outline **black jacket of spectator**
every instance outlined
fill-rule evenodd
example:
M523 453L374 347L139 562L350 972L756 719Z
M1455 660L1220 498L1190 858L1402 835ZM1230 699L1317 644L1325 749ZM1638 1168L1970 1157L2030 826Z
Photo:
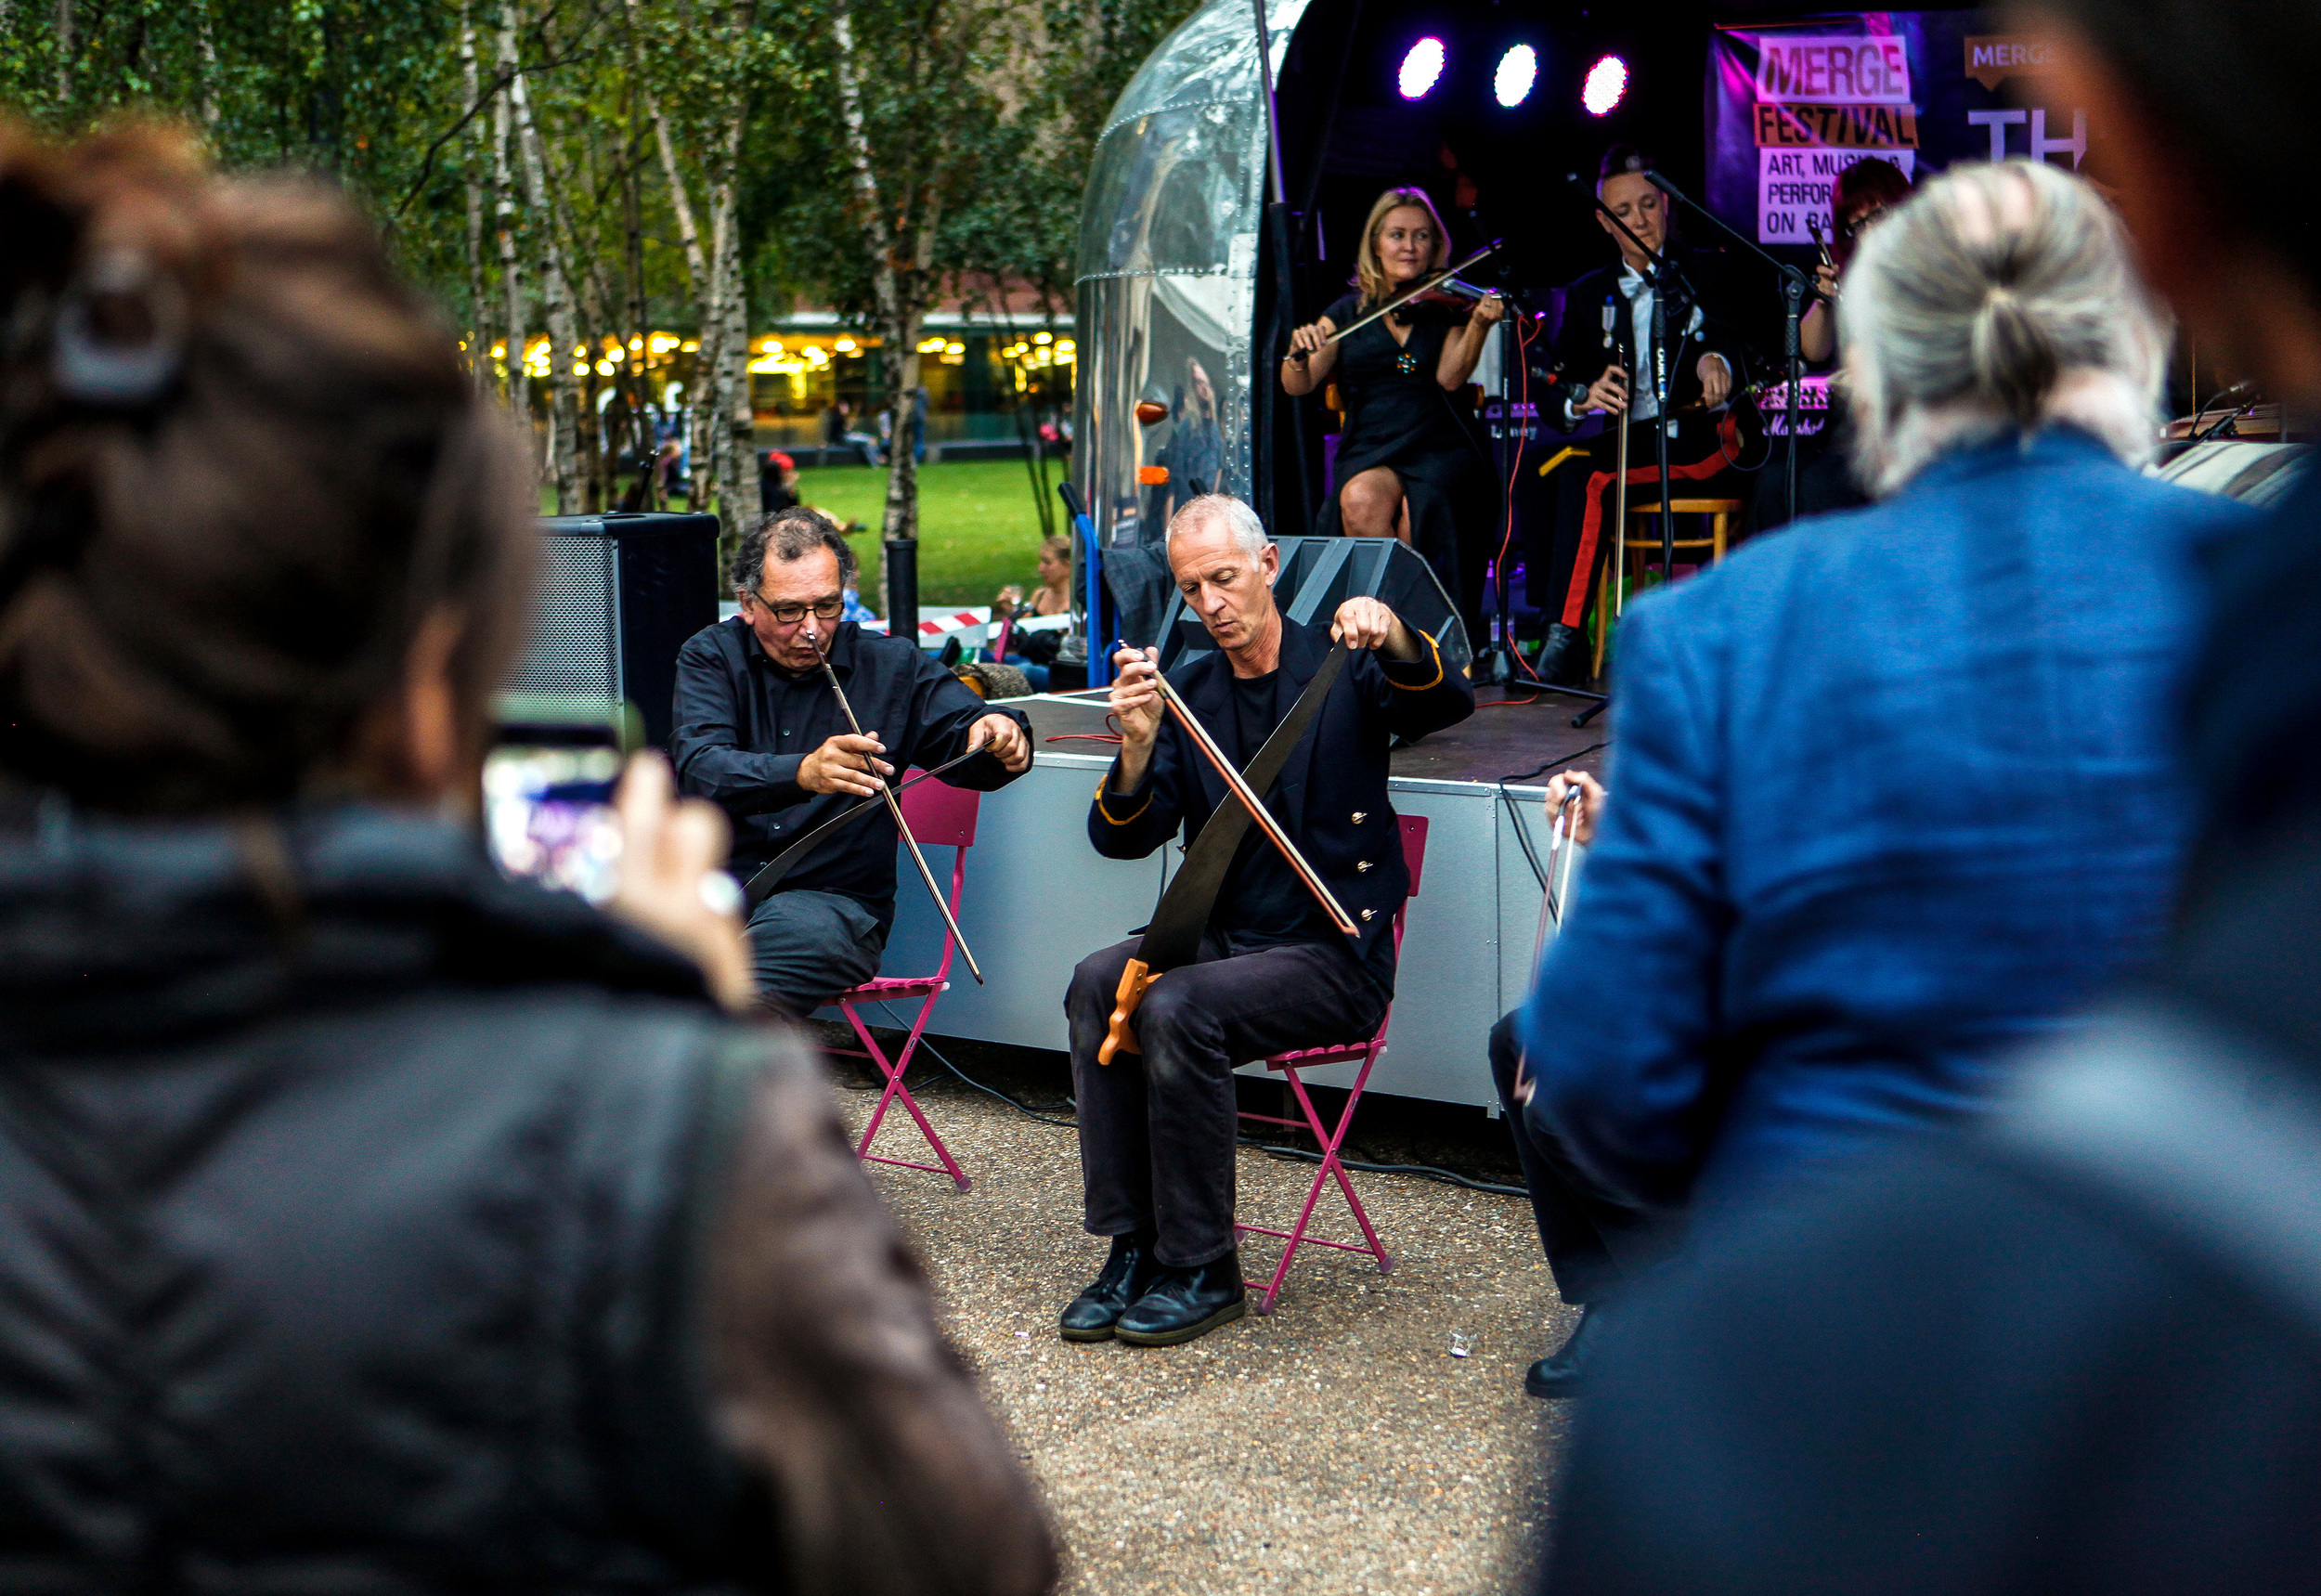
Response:
M703 629L682 645L678 663L672 753L681 789L720 803L733 823L733 869L745 878L797 837L862 800L852 795L812 794L797 785L798 767L824 740L851 729L822 674L795 677L767 658L747 621L736 617ZM986 714L1007 714L1029 733L1029 720L1018 711L992 707L916 646L841 622L836 629L827 657L865 732L878 733L896 770L936 767L965 751L972 724ZM883 813L854 822L784 876L784 889L845 893L873 908L884 933L894 915L897 831ZM986 756L965 763L941 780L969 790L992 791L1014 779L996 758Z
M205 824L81 821L57 806L0 816L0 1586L11 1590L827 1590L838 1570L877 1590L1038 1590L1049 1564L1037 1515L1007 1447L937 1332L924 1284L849 1153L815 1068L786 1032L727 1022L705 1000L694 967L569 899L499 879L467 831L370 807Z

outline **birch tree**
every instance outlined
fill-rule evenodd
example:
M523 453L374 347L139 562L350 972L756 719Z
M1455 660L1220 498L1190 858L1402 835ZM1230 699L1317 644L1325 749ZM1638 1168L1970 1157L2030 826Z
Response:
M580 353L571 290L560 245L557 208L547 181L544 155L523 71L517 70L507 91L521 151L527 197L535 221L539 249L543 315L549 328L551 402L549 407L548 454L560 514L575 513L581 505L581 474L578 452L581 435L576 361Z
M530 433L527 361L528 315L524 287L524 269L517 240L518 225L514 177L509 156L512 123L511 97L503 92L494 97L491 144L498 252L504 305L506 393L508 406L518 425ZM501 11L497 60L502 81L512 82L517 63L516 21L513 0L504 0Z

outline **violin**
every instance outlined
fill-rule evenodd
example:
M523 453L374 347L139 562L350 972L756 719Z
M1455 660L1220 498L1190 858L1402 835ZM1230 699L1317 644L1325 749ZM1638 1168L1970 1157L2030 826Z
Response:
M1454 277L1399 302L1390 312L1392 319L1404 327L1433 319L1464 320L1473 305L1487 298L1500 295L1500 290L1477 286Z
M1400 314L1404 306L1435 293L1443 293L1456 301L1449 285L1455 285L1466 294L1480 299L1487 294L1462 281L1458 275L1499 250L1501 241L1495 240L1466 259L1440 272L1387 305L1332 332L1323 343L1322 347L1328 347L1382 317ZM1284 357L1290 362L1303 366L1309 358L1309 351L1296 348Z

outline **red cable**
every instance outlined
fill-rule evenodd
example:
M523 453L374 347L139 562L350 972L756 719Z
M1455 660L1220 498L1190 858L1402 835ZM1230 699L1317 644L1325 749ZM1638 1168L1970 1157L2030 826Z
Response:
M1506 557L1511 543L1515 515L1513 489L1520 475L1525 440L1517 416L1506 418L1516 430L1514 461L1505 492L1505 527L1501 545L1495 561L1495 569L1503 575ZM1521 370L1522 405L1528 408L1528 342L1520 310L1515 327L1516 356ZM1537 682L1546 683L1515 643L1511 613L1498 616L1516 663ZM1538 336L1535 329L1529 337Z
M1046 735L1043 740L1046 743L1075 740L1090 740L1116 746L1121 745L1123 741L1116 713L1108 712L1105 720L1106 727L1113 729L1104 733L1063 733Z

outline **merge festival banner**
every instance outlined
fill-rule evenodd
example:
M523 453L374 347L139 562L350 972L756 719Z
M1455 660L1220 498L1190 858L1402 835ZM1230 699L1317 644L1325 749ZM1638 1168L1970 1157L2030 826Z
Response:
M2049 65L2046 45L2029 36L1984 32L1986 16L1973 11L1837 13L1773 26L1719 26L1713 31L1707 68L1708 151L1707 203L1720 217L1762 244L1812 246L1807 217L1829 231L1833 184L1842 169L1864 158L1889 161L1913 178L1960 161L2030 156L2077 168L2088 155L2088 123L2083 110L2058 104L2042 92Z

